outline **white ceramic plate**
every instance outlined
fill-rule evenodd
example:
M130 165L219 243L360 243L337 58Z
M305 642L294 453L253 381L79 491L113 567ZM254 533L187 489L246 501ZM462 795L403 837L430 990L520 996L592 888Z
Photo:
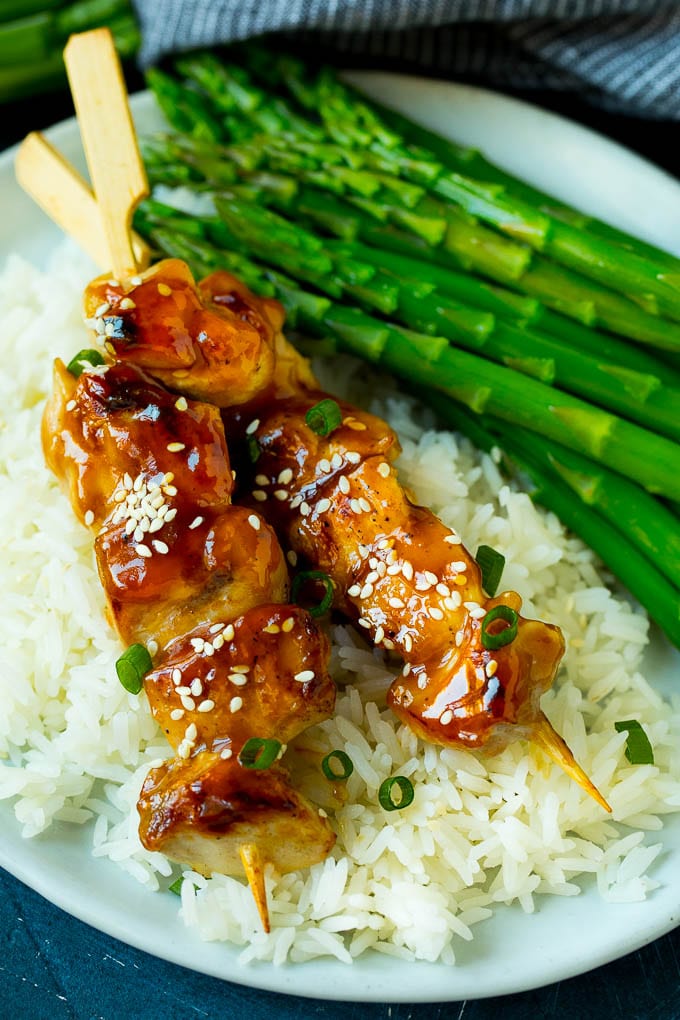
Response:
M454 968L421 963L413 964L375 954L358 960L353 966L323 961L275 968L269 965L239 966L236 950L196 941L176 917L177 901L173 896L148 893L110 863L90 856L88 832L61 824L32 841L22 840L10 804L0 804L0 864L53 903L103 932L157 956L204 973L254 987L319 998L384 1002L451 1001L523 991L577 975L628 953L671 930L680 920L680 816L663 829L664 852L654 865L653 876L662 886L642 904L607 905L590 885L577 898L537 898L538 912L527 916L518 908L501 908L493 919L476 926L474 942L457 944L458 965ZM609 141L566 120L514 100L477 89L386 74L352 74L351 79L382 99L461 141L481 147L489 157L543 189L680 254L680 184L661 171ZM14 182L13 149L0 157L0 254L16 249L42 265L49 250L62 239L59 232ZM665 642L656 638L649 661L661 689L680 676L680 660ZM47 136L72 161L83 167L77 124L70 120L51 129ZM133 109L140 131L153 127L157 116L148 94L133 97Z

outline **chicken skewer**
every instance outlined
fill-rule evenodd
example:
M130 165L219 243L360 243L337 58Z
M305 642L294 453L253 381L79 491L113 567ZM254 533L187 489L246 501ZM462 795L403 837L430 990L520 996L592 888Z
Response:
M609 812L610 808L540 709L540 698L551 685L565 650L560 628L520 616L521 596L509 591L489 600L482 591L480 568L453 531L445 527L428 509L413 505L399 483L392 465L400 450L396 435L383 421L321 393L307 363L282 337L283 311L275 300L258 298L230 274L221 271L206 277L194 291L196 301L207 309L221 308L249 325L274 354L274 364L242 388L225 388L207 359L232 361L235 349L224 348L209 329L209 356L184 289L192 284L185 264L169 260L159 264L182 281L181 296L165 295L182 309L182 327L191 337L191 367L179 367L179 352L154 349L143 312L125 309L124 290L106 284L90 293L89 308L102 299L121 319L120 334L104 340L119 359L143 362L147 370L180 392L199 394L222 408L231 441L238 436L240 449L239 478L250 478L240 497L273 524L282 541L302 563L326 574L333 586L335 607L357 622L365 636L404 659L404 671L388 692L388 701L397 715L427 741L495 752L520 737L533 741ZM320 434L307 423L309 411L330 401L338 417L329 434Z
M151 772L144 783L139 802L141 842L206 874L247 872L266 930L268 926L261 862L269 861L281 872L304 867L326 858L335 840L326 820L293 788L286 771L278 764L264 772L245 769L240 758L250 737L285 744L307 727L331 715L336 691L326 669L328 644L310 616L299 607L288 605L288 574L279 543L260 515L230 504L233 481L221 420L215 408L176 397L129 365L100 366L75 377L57 359L54 391L43 418L43 442L47 463L62 482L80 519L94 531L96 559L112 622L126 643L151 648L155 662L143 681L151 710L177 755Z

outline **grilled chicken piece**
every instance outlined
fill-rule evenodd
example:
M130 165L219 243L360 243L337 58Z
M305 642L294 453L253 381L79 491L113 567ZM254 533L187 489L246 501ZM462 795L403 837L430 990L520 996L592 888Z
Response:
M278 302L250 297L253 306L242 306L235 279L226 273L215 274L217 282L210 288L198 287L186 264L178 259L168 259L156 264L139 276L121 282L103 276L90 283L85 294L85 313L101 340L116 359L143 369L171 390L224 407L250 399L271 384L275 365L274 342L283 322L283 312Z
M79 518L96 532L95 549L100 577L107 596L112 622L126 643L145 643L158 658L143 682L152 711L178 756L153 771L140 801L140 835L149 848L160 849L198 869L248 875L266 930L268 923L261 864L268 861L296 869L326 856L335 838L327 822L295 791L283 767L275 769L272 796L267 800L265 772L255 779L237 758L249 737L275 738L283 744L305 728L332 714L336 690L327 672L328 642L306 611L287 604L288 572L276 535L259 514L231 503L233 480L221 418L216 408L172 394L132 365L119 363L84 371L77 380L57 360L54 390L44 412L42 435L46 461L59 478ZM204 786L225 804L239 804L238 824L207 825L190 834ZM272 838L295 830L295 841L271 857ZM245 831L249 844L240 845Z

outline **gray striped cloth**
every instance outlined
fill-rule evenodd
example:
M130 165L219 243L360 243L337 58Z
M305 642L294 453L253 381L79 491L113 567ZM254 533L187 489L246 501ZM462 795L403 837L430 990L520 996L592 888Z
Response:
M337 64L401 69L498 87L555 89L581 93L584 98L608 109L650 118L680 119L680 0L133 0L142 29L141 67L151 66L171 54L208 45L227 43L269 33L283 33L283 46L300 44Z

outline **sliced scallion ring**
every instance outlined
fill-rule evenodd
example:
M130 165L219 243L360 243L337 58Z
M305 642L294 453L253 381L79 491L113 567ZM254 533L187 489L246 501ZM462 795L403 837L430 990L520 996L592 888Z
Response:
M386 779L381 785L378 792L379 803L387 811L401 810L412 804L414 797L414 789L413 785L409 779L403 776L396 776ZM394 792L396 787L398 792Z
M256 463L260 456L261 452L260 446L255 436L249 435L247 438L248 451L251 462Z
M645 731L637 720L627 720L614 722L616 732L627 731L625 754L628 761L633 765L648 764L654 765L654 755L651 743Z
M305 416L305 421L309 428L319 436L327 436L341 425L342 421L342 413L339 406L336 401L330 398L325 398L309 409Z
M519 616L510 606L502 604L495 606L489 610L482 620L481 633L481 641L484 648L490 650L495 650L511 643L517 635ZM495 620L502 620L508 626L497 632L490 632L488 628Z
M354 767L352 760L347 753L339 749L335 749L327 754L322 761L321 766L326 778L332 781L339 781L346 780L352 774ZM333 762L339 763L342 771L336 771Z
M168 890L174 894L180 896L181 892L182 885L184 880L182 876L181 876L168 886Z
M298 597L303 586L310 582L317 582L324 585L325 591L321 601L316 605L307 607L311 616L316 617L322 616L332 605L334 590L332 579L324 571L302 571L297 574L293 580L291 592L291 600L299 605Z
M481 581L483 589L489 597L493 597L498 589L505 563L505 557L496 550L487 545L479 545L475 558L481 572Z
M277 758L282 747L281 742L273 738L251 737L243 746L238 756L239 763L245 768L261 770L267 769L273 765Z
M77 378L89 367L99 366L104 364L104 359L101 353L95 349L83 349L76 354L67 365L67 369L73 376Z
M130 693L137 694L141 691L145 674L152 668L152 659L146 647L141 644L133 644L120 656L115 665L118 678L123 687Z

